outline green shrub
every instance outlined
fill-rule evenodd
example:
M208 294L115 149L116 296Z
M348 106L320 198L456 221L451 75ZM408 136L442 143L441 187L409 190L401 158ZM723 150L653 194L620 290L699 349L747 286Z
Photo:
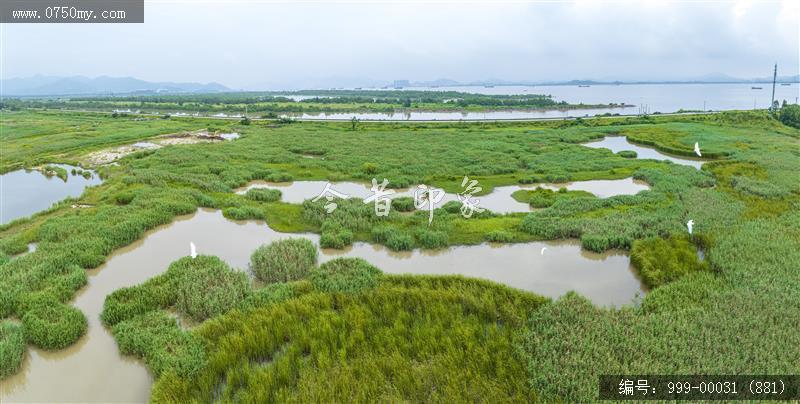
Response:
M605 233L601 234L583 234L580 238L582 247L590 251L599 252L603 252L607 250L616 248L623 249L630 248L632 241L629 236L617 233Z
M378 170L378 166L374 163L368 162L366 162L362 164L362 171L367 174L375 174Z
M636 151L628 150L624 150L617 152L617 155L624 158L636 158L638 155Z
M645 284L652 288L657 287L676 280L690 273L709 270L707 261L700 261L697 255L697 249L686 236L672 236L667 239L655 237L634 241L631 251L631 262L638 271Z
M294 296L294 288L290 285L286 283L272 283L262 288L256 289L241 303L239 307L245 309L250 309L258 307L262 307L287 300Z
M415 206L413 197L399 197L398 198L394 198L391 202L392 209L401 212L410 212L415 210Z
M227 218L234 220L262 220L266 218L263 211L257 208L249 206L243 207L230 207L223 210L223 215Z
M148 312L174 305L177 299L177 289L182 275L183 269L178 269L178 265L183 265L175 261L164 274L152 278L141 285L116 290L106 297L101 315L101 319L105 325L110 326Z
M514 241L514 236L510 233L506 231L501 230L498 230L490 232L486 235L486 239L491 242L508 243Z
M68 173L66 169L57 166L51 165L47 165L43 167L43 173L47 176L56 176L66 182L68 178Z
M17 325L5 321L0 324L0 380L12 374L16 373L20 366L24 355L25 347L25 339L23 329Z
M352 244L353 238L353 234L350 230L343 229L337 232L330 232L322 233L320 237L320 244L322 248L342 249Z
M323 248L328 248L341 249L352 244L354 236L352 231L338 223L331 220L327 220L322 223L320 239L320 246ZM360 206L364 204L359 202Z
M27 311L22 318L23 329L28 342L38 347L49 350L63 349L78 340L87 330L87 321L82 312L72 306L55 302L49 302L36 305Z
M272 182L289 182L293 181L294 177L291 174L282 172L275 172L277 173L272 173L263 178L264 180Z
M314 287L321 291L331 293L353 293L368 289L373 288L377 285L382 274L380 270L361 258L337 258L323 264L311 274L311 280Z
M555 202L555 198L544 195L538 193L531 196L528 203L531 207L536 208L546 208L550 206ZM552 193L554 191L549 191Z
M442 207L440 208L449 213L460 213L463 204L459 201L450 201L441 206Z
M176 319L161 311L154 311L120 323L112 327L112 332L119 348L123 354L136 356L142 358L152 372L158 376L168 368L183 377L191 376L201 369L206 360L206 354L201 340L193 335L179 328Z
M385 244L388 239L396 232L399 231L395 227L383 225L373 227L371 232L371 236L373 241L380 244Z
M282 195L281 191L277 189L261 188L252 188L245 194L247 198L257 201L264 202L274 202L280 200Z
M800 129L800 105L794 104L790 104L781 108L779 115L779 120L785 125Z
M128 204L134 199L135 195L132 191L126 190L127 191L118 192L118 193L114 195L114 200L117 204L122 205L126 205Z
M421 229L417 231L417 238L419 245L423 248L430 249L434 249L446 247L449 243L449 239L447 233L443 231L438 231L425 229Z
M177 289L177 309L198 322L226 312L237 305L246 297L250 290L250 281L245 273L231 269L228 265L217 257L209 256L199 256L195 258L185 257L178 261L191 268L183 274Z
M414 248L414 239L410 234L403 232L398 231L391 234L386 240L385 245L392 250L397 251L410 250Z
M255 250L251 256L250 266L257 278L266 283L287 282L298 280L307 277L316 264L318 253L315 244L307 239L297 238L274 241L268 245L264 245Z

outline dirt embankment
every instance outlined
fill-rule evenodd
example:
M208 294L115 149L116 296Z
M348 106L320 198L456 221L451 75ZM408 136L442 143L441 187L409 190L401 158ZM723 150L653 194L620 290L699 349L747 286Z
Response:
M94 166L110 164L130 154L140 151L157 149L167 146L218 142L234 140L239 137L239 133L218 133L220 132L209 133L207 129L203 129L197 131L168 134L159 136L140 142L101 150L90 153L83 159L83 163L90 166Z

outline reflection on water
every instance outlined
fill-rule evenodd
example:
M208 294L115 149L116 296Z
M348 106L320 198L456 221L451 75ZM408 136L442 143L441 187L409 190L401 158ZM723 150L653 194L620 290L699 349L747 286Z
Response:
M66 401L73 402L147 402L153 380L141 362L121 355L110 333L102 325L99 319L105 297L118 288L139 284L166 270L170 263L189 254L189 243L194 242L200 254L218 256L234 267L247 268L250 254L260 245L285 237L303 237L318 243L318 236L311 234L287 234L275 232L262 221L231 221L224 218L220 211L202 209L193 214L177 218L174 222L148 232L143 239L116 251L104 265L89 272L89 284L78 293L73 304L88 316L89 332L74 345L64 350L51 352L30 348L20 373L0 382L0 396L3 402L33 401L40 402ZM618 252L596 254L583 251L575 241L505 245L488 244L456 247L434 251L392 252L380 246L358 243L346 250L323 250L319 258L322 262L341 256L362 257L388 273L457 274L488 279L555 298L570 290L575 290L599 304L626 304L643 288L631 270L628 257Z
M0 193L0 224L4 224L19 218L28 216L48 208L54 203L69 197L75 197L80 196L86 187L96 185L102 182L96 174L92 173L91 177L87 179L80 175L73 175L71 171L75 167L64 165L54 165L66 169L68 173L67 182L56 176L49 177L37 170L19 170L0 175L0 182L1 186Z
M593 148L605 148L610 150L615 153L625 150L631 150L637 152L637 159L652 159L672 162L678 164L690 166L700 169L706 160L682 156L680 157L663 153L652 148L637 145L629 142L625 136L608 136L599 141L584 143L585 146Z
M393 113L367 113L363 112L347 113L305 113L297 115L288 115L289 117L310 120L350 120L354 117L360 120L389 120L428 121L491 120L538 119L549 118L567 118L586 117L604 114L632 114L636 112L636 107L608 107L602 108L535 110L502 110L479 112L462 112L458 111L448 112L416 111Z
M542 85L532 86L510 85L498 85L491 87L473 86L408 87L397 91L412 90L451 91L497 95L526 94L543 94L550 95L557 101L565 101L571 104L582 104L592 105L612 103L634 105L638 107L607 111L612 113L629 114L637 114L639 105L647 105L651 112L671 113L681 110L747 110L755 108L764 109L769 108L771 101L771 85L766 85L759 89L752 89L753 83L695 83L691 84L634 84L612 85L592 85L588 87L580 87L576 85ZM796 104L800 93L800 87L796 82L789 86L776 86L775 99ZM581 112L588 114L588 110L574 110L572 116L583 116Z
M601 198L605 198L617 195L631 195L650 188L645 182L628 178L617 180L601 180L579 181L561 184L536 184L505 186L495 187L491 193L481 196L473 197L473 201L477 200L479 207L498 213L528 212L532 210L529 204L516 201L510 196L516 191L522 189L534 189L538 187L557 190L563 187L569 190L580 190L590 192ZM280 183L261 181L255 181L235 191L242 194L253 188L264 188L277 189L282 192L281 201L292 203L301 203L305 200L313 199L320 195L325 188L327 181L296 181L288 183ZM354 198L364 199L372 195L371 185L353 182L332 182L332 187L337 191ZM413 197L416 187L404 189L399 189L389 198L406 197ZM443 198L435 207L439 207L450 201L459 201L459 195L451 193L446 193Z
M637 293L643 293L641 284L630 266L630 259L621 252L615 251L599 254L582 250L577 240L554 242L537 242L518 244L494 244L488 243L475 246L458 246L440 250L421 250L394 252L382 246L365 243L357 243L345 250L323 250L322 262L340 256L364 258L385 272L395 274L428 274L439 275L458 274L466 276L487 279L554 298L574 289L599 305L621 305L631 303Z

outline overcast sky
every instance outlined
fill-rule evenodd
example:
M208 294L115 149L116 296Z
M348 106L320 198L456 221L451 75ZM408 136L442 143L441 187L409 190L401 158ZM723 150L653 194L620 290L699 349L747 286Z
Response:
M676 79L722 73L738 77L767 77L776 61L781 75L799 74L800 57L800 1L679 2L663 1L637 2L474 2L470 3L354 2L261 2L257 1L177 2L145 1L145 24L2 24L2 78L43 75L130 76L151 81L215 81L233 88L252 89L335 86L348 83L399 79L428 80L447 78L462 81L494 79L529 81L581 79Z

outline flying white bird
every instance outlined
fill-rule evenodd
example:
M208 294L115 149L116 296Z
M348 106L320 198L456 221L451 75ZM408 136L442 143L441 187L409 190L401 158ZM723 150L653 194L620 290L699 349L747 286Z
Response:
M190 242L190 255L192 259L196 258L197 256L196 247L193 242Z
M541 255L544 255L545 249L546 251L547 247L543 247L541 250Z
M702 155L700 151L699 144L697 141L694 146L694 151L697 155L697 156L701 157Z
M692 234L693 230L694 221L690 219L687 223L686 226L687 224L688 231L690 235Z

